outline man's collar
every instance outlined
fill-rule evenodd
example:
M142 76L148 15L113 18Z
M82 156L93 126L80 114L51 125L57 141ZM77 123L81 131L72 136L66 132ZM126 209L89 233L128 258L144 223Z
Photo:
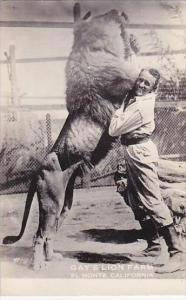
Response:
M136 98L136 101L144 101L148 100L151 101L155 101L155 96L156 96L154 92L150 92L152 93L149 93L143 96L138 96L134 97Z

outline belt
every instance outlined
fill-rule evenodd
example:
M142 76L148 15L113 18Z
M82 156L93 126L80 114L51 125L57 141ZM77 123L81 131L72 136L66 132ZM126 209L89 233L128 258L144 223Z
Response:
M121 144L127 146L131 145L138 144L149 141L150 140L149 136L143 137L138 137L128 138L124 136L121 136Z

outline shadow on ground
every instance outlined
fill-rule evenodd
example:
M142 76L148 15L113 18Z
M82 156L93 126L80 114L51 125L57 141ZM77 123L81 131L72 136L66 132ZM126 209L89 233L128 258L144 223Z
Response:
M98 242L107 243L122 244L126 244L135 242L139 239L144 239L143 234L141 230L132 229L130 230L126 230L106 229L89 229L87 230L83 230L75 235L71 235L68 237L72 237L78 240L90 240Z
M87 241L93 241L102 243L121 244L127 244L135 242L139 239L143 239L142 231L133 229L129 230L104 229L89 229L87 230L83 230L73 235L69 236L75 240L80 241L80 240ZM76 251L64 251L60 250L56 251L62 254L66 258L76 259L80 262L85 263L108 263L112 264L119 263L126 263L131 260L127 256L128 253L124 254L106 253L96 253L96 249L94 252L82 251L84 250ZM9 260L13 261L15 258L23 258L27 260L32 257L33 251L33 247L24 247L18 246L20 247L5 245L0 245L0 255L5 261Z
M108 254L104 253L100 254L91 252L77 251L69 251L71 252L62 253L63 257L74 259L76 259L79 261L77 262L86 263L102 263L109 264L127 263L131 260L129 258L124 255L118 254Z

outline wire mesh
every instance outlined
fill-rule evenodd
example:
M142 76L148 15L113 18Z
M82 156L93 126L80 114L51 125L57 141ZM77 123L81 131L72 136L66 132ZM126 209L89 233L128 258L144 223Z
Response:
M27 191L31 177L38 169L42 160L51 148L56 136L60 131L63 121L52 119L49 113L46 115L46 119L42 121L37 118L34 112L13 111L4 113L1 113L1 133L0 166L1 170L0 177L0 193L18 193ZM156 109L155 114L155 118L156 128L152 137L158 148L159 155L168 159L181 160L186 160L186 129L186 122L185 124L186 111L180 108L166 107L161 107ZM89 185L94 186L105 186L114 184L113 175L116 170L117 164L124 160L123 148L118 138L112 145L105 158L104 157L90 174L90 181ZM76 187L83 187L87 186L87 180L84 178L78 178L76 182Z

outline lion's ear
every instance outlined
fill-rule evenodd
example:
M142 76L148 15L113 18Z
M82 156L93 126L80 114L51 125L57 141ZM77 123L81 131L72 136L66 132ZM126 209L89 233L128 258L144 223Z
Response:
M73 8L73 12L74 22L76 22L80 19L81 15L80 3L79 5L79 3L75 3Z
M91 12L89 11L84 15L85 16L81 19L86 20L91 16Z
M124 19L127 24L130 22L128 15L123 11L121 14L121 15Z
M73 8L73 12L74 22L78 22L76 21L80 20L81 16L81 8L79 3L75 3ZM82 20L86 20L91 16L91 12L89 10L84 16L82 19Z

